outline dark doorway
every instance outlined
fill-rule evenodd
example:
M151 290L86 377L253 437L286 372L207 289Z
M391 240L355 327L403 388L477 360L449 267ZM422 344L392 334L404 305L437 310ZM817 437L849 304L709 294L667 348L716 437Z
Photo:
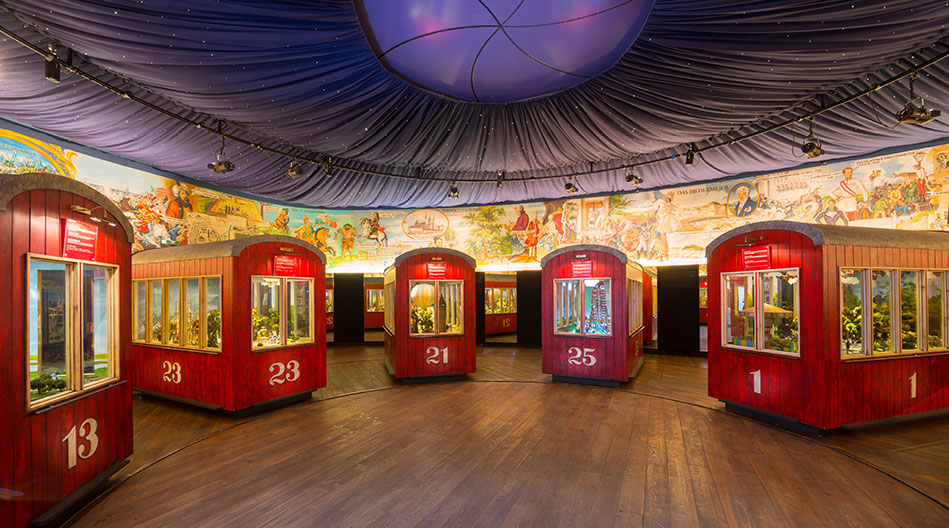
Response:
M658 276L658 352L663 353L687 355L702 355L699 351L699 266L669 266L657 268Z
M334 343L364 343L364 297L363 274L343 273L335 273L334 278Z
M517 285L518 305L517 344L524 346L534 346L539 347L541 343L541 271L523 271L517 272Z

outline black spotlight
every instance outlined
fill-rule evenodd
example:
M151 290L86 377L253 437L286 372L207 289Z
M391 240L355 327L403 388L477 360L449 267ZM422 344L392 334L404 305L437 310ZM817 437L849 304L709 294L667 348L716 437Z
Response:
M695 158L697 151L696 147L694 143L690 143L688 151L686 153L685 166L691 166L694 164Z
M497 173L497 177L496 184L497 188L500 189L503 187L504 171L499 170Z
M318 163L324 171L325 177L333 177L334 173L334 167L332 163L332 159L330 156L326 156Z
M230 172L235 170L235 164L228 159L222 158L220 154L217 160L209 164L206 166L214 172L221 174Z
M448 197L452 199L457 199L459 195L459 193L458 189L455 184L452 184L449 190Z
M635 174L634 167L628 167L625 179L626 182L633 185L639 185L643 183L643 179Z
M941 111L936 109L929 109L925 107L925 103L922 97L916 97L914 91L914 82L917 74L913 74L910 78L910 92L909 97L905 104L904 108L897 113L897 118L900 122L921 125L925 124L937 118L941 115ZM919 101L918 107L914 102Z
M577 192L579 189L573 182L569 181L567 181L564 187L567 192L572 194Z
M809 127L808 136L805 137L800 148L803 154L812 159L817 158L824 154L825 152L822 148L821 141L813 132L813 118L809 118Z
M287 177L293 179L303 176L304 171L302 166L296 163L292 163L289 169L287 169L286 174Z

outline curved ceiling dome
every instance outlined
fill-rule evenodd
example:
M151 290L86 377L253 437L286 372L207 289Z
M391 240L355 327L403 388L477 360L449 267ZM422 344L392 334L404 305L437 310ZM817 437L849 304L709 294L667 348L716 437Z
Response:
M640 34L654 0L356 0L362 28L381 63L398 76L424 89L456 99L477 102L510 102L542 96L567 89L603 72L617 62Z

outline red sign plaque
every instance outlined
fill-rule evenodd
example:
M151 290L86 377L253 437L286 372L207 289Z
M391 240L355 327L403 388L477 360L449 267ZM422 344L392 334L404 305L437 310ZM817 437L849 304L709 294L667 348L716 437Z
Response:
M571 263L571 274L572 278L588 278L592 277L592 261L586 260L588 261L576 261Z
M95 260L96 250L96 244L98 231L97 226L91 225L72 219L63 219L63 231L62 256L65 258L90 261Z
M285 255L274 255L273 267L275 275L290 276L294 275L296 272L298 263L296 257Z
M430 279L436 280L443 279L447 279L447 263L440 263L432 262L427 265L428 277Z
M768 246L761 245L741 249L743 270L762 270L771 268L770 247Z

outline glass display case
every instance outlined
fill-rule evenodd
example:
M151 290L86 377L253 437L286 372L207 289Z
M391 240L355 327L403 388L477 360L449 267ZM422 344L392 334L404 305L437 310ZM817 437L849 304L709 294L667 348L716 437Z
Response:
M304 343L312 341L312 322L311 311L312 279L285 279L277 277L252 277L252 334L254 347L268 347ZM286 304L283 295L284 291L288 292ZM283 313L287 313L286 322Z
M723 327L722 344L782 354L799 355L799 272L797 268L751 272L722 274Z
M221 348L221 294L220 277L188 277L153 280L133 280L133 306L135 311L133 319L133 341L154 345L201 349L215 351Z
M485 290L485 314L512 314L517 312L516 305L516 288L510 287L487 287Z
M325 292L325 309L326 313L334 313L334 289L326 289Z
M381 289L368 289L365 291L366 295L366 312L385 312L385 304L384 291Z
M554 286L555 334L572 334L596 336L611 336L612 325L611 278L590 278L588 279L555 279Z
M409 284L410 335L455 334L462 334L464 330L463 325L463 281L453 281L431 280L424 281L412 280Z

